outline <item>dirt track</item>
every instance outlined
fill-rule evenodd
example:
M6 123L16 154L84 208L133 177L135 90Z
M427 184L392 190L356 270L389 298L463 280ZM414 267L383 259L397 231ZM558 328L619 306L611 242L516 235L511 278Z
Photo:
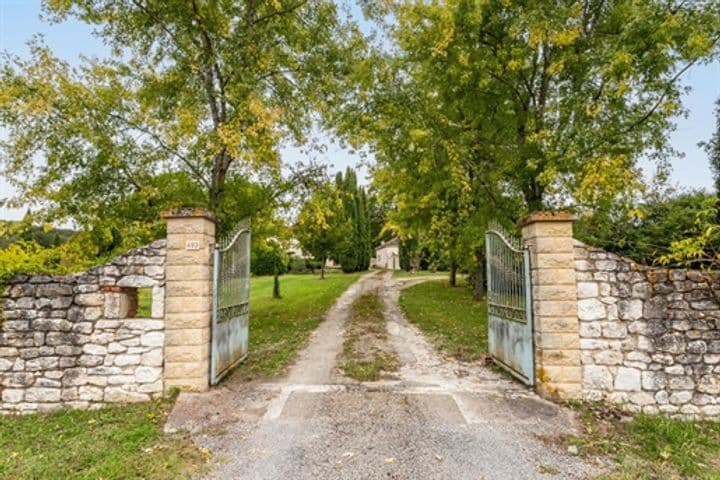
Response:
M390 274L368 274L349 288L331 309L286 377L274 383L250 384L228 382L208 394L182 394L167 426L168 430L187 429L195 432L195 440L214 454L215 462L209 478L232 479L357 479L385 478L412 479L494 479L587 478L591 467L540 439L572 432L574 420L570 412L541 399L522 386L481 365L460 364L438 355L415 327L407 323L398 306L399 290L407 281L393 280ZM366 291L377 288L381 292L388 321L388 340L400 358L401 366L394 380L360 383L343 377L336 367L336 358L342 346L343 334L353 300Z

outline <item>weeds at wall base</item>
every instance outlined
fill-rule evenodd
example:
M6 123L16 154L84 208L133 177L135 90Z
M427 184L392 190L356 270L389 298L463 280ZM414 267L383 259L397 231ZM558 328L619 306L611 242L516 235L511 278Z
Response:
M556 440L562 447L577 447L578 454L588 460L606 467L600 478L617 480L635 478L653 480L680 478L715 479L720 477L720 421L690 421L674 419L661 415L631 414L615 406L602 403L576 402L565 403L578 413L580 434Z

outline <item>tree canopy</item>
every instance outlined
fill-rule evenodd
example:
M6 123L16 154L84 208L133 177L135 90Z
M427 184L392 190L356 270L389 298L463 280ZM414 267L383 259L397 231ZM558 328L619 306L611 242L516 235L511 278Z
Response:
M353 88L338 106L333 122L352 144L367 146L375 155L374 183L397 210L390 217L398 230L410 236L421 230L452 258L470 257L482 241L482 229L490 217L511 224L531 210L564 207L587 213L611 209L618 202L636 202L647 188L639 167L640 158L655 160L661 172L673 151L667 139L675 117L682 114L683 74L695 65L716 60L720 35L720 4L713 2L602 0L568 1L474 1L420 2L400 0L374 12L391 46L378 45L351 78Z
M340 252L345 252L353 231L353 225L350 218L346 215L341 192L333 184L329 183L324 186L316 189L301 208L294 229L294 234L303 249L321 261L321 276L324 277L325 262L329 258L337 258Z
M345 130L356 142L367 142L378 150L381 163L391 150L413 153L421 141L448 150L446 157L473 171L489 185L503 184L502 195L520 195L526 211L551 206L570 199L576 204L595 204L627 189L639 189L637 161L643 155L662 160L672 151L666 138L674 116L681 113L682 74L694 65L717 58L720 33L720 6L715 2L633 2L628 0L555 2L547 0L525 2L455 0L441 3L394 2L388 9L396 21L388 23L388 34L398 48L395 54L376 52L372 80L358 74L358 84L368 87L368 93L348 99ZM420 173L430 169L428 160L415 162ZM403 122L411 123L409 128L397 128ZM418 119L417 109L428 115ZM424 156L438 158L434 151ZM362 121L370 126L358 129Z
M277 153L284 142L304 143L312 126L318 123L374 155L372 196L359 186L350 171L317 190L300 210L296 228L304 248L319 257L335 256L348 271L366 268L371 243L380 237L398 233L405 245L415 244L441 252L452 270L481 262L483 231L489 219L511 224L532 209L570 207L593 220L623 212L632 223L642 217L634 208L649 188L638 167L641 158L655 160L661 171L673 151L667 139L676 116L682 114L683 75L695 65L717 60L720 49L720 2L604 0L485 0L361 2L370 21L376 21L382 36L374 43L329 0L279 0L271 2L220 0L44 0L44 11L54 22L74 18L94 26L96 35L112 49L112 59L86 59L74 66L56 57L40 38L32 40L30 59L4 54L0 67L0 124L7 133L0 144L0 159L5 175L19 191L14 205L30 205L43 220L73 220L102 253L161 234L158 210L188 204L210 207L227 227L246 216L263 217L269 233L278 220L275 210L286 192L319 178L317 170L299 167L289 172ZM706 145L717 170L717 137ZM684 210L681 200L668 211Z
M221 214L225 209L222 202L233 202L235 178L273 185L282 175L278 148L283 140L304 142L315 114L324 108L325 97L331 94L343 65L344 51L354 48L355 27L340 20L335 3L328 0L281 0L270 2L132 0L123 3L100 0L48 0L43 3L46 13L57 22L72 17L95 26L96 35L113 49L113 59L87 59L75 67L59 59L37 37L31 44L32 58L26 59L5 53L0 70L0 123L9 133L0 146L4 172L19 192L17 203L39 205L53 217L93 224L102 210L104 216L132 204L177 203L201 204Z

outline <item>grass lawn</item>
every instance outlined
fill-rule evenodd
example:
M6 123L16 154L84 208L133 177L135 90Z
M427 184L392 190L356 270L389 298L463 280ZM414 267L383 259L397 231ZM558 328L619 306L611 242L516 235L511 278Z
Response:
M464 287L451 287L443 280L424 282L401 291L400 306L409 320L428 336L437 348L462 361L473 361L482 357L487 351L487 312L485 303L473 301L471 289Z
M152 288L140 288L137 290L138 298L138 303L137 307L136 318L151 318L152 296Z
M361 274L326 273L326 279L320 280L318 275L283 275L280 279L282 300L272 299L273 277L257 277L251 279L250 322L249 333L250 337L248 359L237 367L232 375L247 381L279 375L292 363L297 353L305 344L310 334L322 320L324 314L334 302Z
M616 480L715 479L720 479L720 422L688 422L660 416L638 415L629 419L627 415L602 406L585 405L579 407L584 429L583 435L568 439L568 443L577 446L581 455L590 458L605 456L610 458L616 463L617 469L599 478Z
M88 411L66 410L54 413L22 416L0 416L0 478L25 479L164 479L187 478L208 460L186 437L165 437L162 430L166 414L172 403L169 399L143 404L114 407Z

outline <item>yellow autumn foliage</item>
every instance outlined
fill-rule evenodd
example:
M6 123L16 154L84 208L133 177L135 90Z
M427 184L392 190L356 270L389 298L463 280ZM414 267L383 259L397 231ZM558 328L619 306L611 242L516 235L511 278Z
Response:
M641 177L634 167L632 160L626 155L621 155L612 156L606 155L591 159L585 164L580 176L575 196L581 203L591 205L599 204L603 198L610 198L622 192L631 191L643 191L645 186Z

